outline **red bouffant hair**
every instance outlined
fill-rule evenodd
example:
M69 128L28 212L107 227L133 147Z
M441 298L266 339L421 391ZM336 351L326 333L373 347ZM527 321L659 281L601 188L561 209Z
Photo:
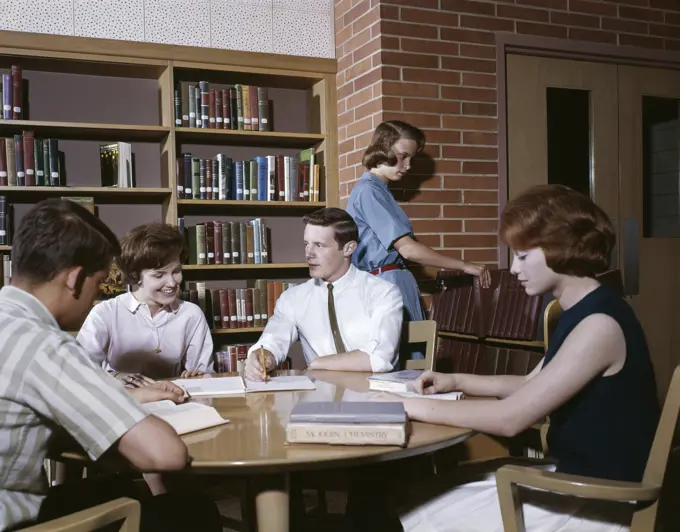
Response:
M501 239L506 245L515 250L525 250L541 247L546 257L547 265L557 273L583 277L594 277L608 269L610 256L615 243L615 236L612 224L605 212L586 196L563 185L540 185L529 189L509 202L501 214L499 234Z

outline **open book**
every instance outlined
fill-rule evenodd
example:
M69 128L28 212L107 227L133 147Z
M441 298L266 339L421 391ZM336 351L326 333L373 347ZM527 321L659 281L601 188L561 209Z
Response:
M294 391L303 390L315 390L317 386L306 376L275 376L264 382L246 380L239 376L232 377L219 377L215 378L209 377L185 379L171 381L184 389L192 397L209 396L220 396L237 395L256 392Z
M181 404L177 404L168 400L146 403L142 406L150 413L162 419L172 426L179 435L185 434L212 427L228 423L229 420L222 418L215 408L202 404L194 402L189 402Z

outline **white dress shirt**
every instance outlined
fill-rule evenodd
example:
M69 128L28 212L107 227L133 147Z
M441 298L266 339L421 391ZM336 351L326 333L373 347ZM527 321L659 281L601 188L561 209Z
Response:
M95 363L108 370L143 374L154 379L179 376L183 367L189 370L197 369L207 373L213 372L212 350L213 344L208 324L200 307L190 302L178 300L170 307L162 308L152 319L149 307L140 302L129 292L109 300L103 301L94 306L78 334L77 339Z
M370 357L372 372L383 372L392 370L398 360L398 352L403 316L403 302L399 289L393 284L354 267L350 265L348 272L333 284L333 294L338 326L346 351L360 350ZM279 363L284 360L292 344L299 339L302 345L305 358L308 364L317 357L337 354L329 320L327 283L319 279L311 279L304 283L290 288L283 292L276 303L274 314L269 320L259 341L250 348L249 353L263 347L274 355Z

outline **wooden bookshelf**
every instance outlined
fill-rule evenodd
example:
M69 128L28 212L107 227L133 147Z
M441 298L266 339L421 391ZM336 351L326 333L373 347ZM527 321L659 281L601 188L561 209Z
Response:
M480 341L491 343L499 347L518 348L541 349L545 347L544 341L521 340L489 337L481 338L473 335L444 331L438 331L438 336L456 340L473 341L482 342Z
M21 187L15 186L0 187L0 195L6 195L9 203L36 203L44 198L70 196L93 196L96 204L121 204L144 203L161 203L169 200L172 192L171 188L114 188L92 187L68 187L28 186Z
M229 270L233 271L244 270L279 270L302 269L308 269L308 265L305 263L267 263L265 264L219 264L199 265L191 264L183 266L183 270L188 271L194 271L205 270L209 271L222 270Z
M264 327L250 327L248 328L234 328L224 329L220 328L212 330L213 335L229 335L242 334L261 333L264 329Z
M20 64L28 84L28 101L39 92L41 101L30 101L27 120L0 120L0 137L9 137L29 129L37 137L64 140L64 159L74 172L66 171L66 187L0 187L0 193L20 210L49 197L92 196L96 205L109 205L106 220L116 232L115 219L122 219L120 233L139 223L158 220L177 225L179 216L185 217L186 227L219 217L224 221L245 216L267 218L272 240L282 240L270 247L269 264L185 265L185 270L191 282L206 280L215 281L244 282L258 277L270 279L306 279L309 270L304 261L301 224L295 222L303 214L325 206L339 206L337 138L336 60L326 59L88 38L0 31L0 70ZM280 153L287 156L312 147L323 170L319 202L185 200L177 197L176 160L181 153L193 152L195 157L208 158L222 152L236 160L251 159L256 149L258 156ZM176 125L174 113L174 89L179 81L225 85L243 84L267 87L272 101L274 132L189 128ZM132 142L138 189L99 188L98 150L96 143ZM259 334L263 328L217 329L214 334ZM288 97L304 101L302 113L286 104ZM135 216L112 214L120 209L138 209ZM84 170L79 158L97 169ZM57 89L45 81L51 75ZM68 76L78 75L77 81L68 82ZM11 246L3 246L0 251L11 252Z

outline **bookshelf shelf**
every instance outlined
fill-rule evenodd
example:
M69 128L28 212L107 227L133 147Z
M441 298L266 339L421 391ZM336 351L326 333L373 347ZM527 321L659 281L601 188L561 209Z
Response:
M216 145L226 144L231 145L272 147L283 148L307 148L325 140L325 136L320 134L304 133L272 132L257 132L241 130L226 130L177 127L175 131L176 139L181 143L211 144Z
M161 203L169 199L172 192L170 188L122 188L84 187L59 187L37 186L24 187L14 186L2 186L0 190L0 195L6 195L10 203L34 203L50 197L75 196L93 196L96 204L154 204Z
M275 270L308 269L308 265L305 263L269 263L267 264L220 264L198 265L192 264L183 266L183 271L204 271L227 270L232 270L236 271L241 270Z
M543 341L539 341L517 340L502 338L486 337L482 339L473 335L443 331L438 331L438 335L442 337L470 341L483 341L501 345L502 344L511 347L531 348L533 349L538 348L543 349L545 345Z
M0 252L5 252L10 251L12 250L12 246L4 245L0 245Z
M309 212L326 206L326 202L284 201L247 201L225 200L177 200L178 210L185 214L223 214L225 209L228 208L229 212L237 212L243 214L253 213L262 214L275 214L277 215L288 214L296 215L300 213Z
M22 120L0 120L0 136L6 136L19 133L23 130L35 131L35 137L53 137L66 140L93 140L108 141L113 139L123 141L162 141L169 133L171 128L162 126L114 124L57 122Z
M249 328L237 328L223 329L221 328L217 329L213 329L212 332L215 335L226 335L254 333L259 333L263 331L265 327L251 327Z

